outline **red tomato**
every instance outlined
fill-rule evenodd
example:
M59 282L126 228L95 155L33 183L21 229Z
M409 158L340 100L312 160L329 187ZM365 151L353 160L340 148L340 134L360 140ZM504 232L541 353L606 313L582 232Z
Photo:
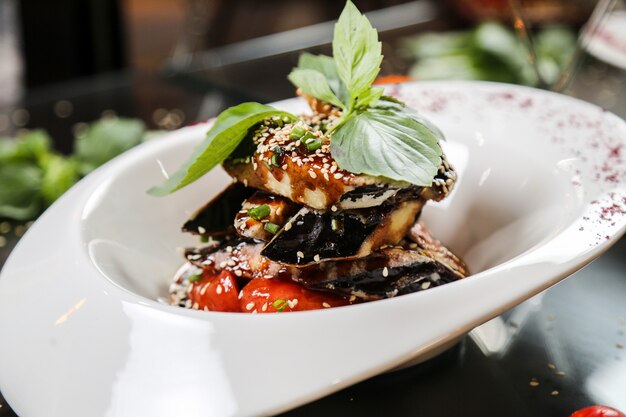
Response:
M623 413L615 409L609 407L603 406L592 406L577 411L573 413L570 417L626 417Z
M255 311L261 313L282 312L312 310L347 305L348 301L342 298L314 291L308 290L296 283L274 279L257 278L252 280L243 287L240 301L241 311L251 313Z
M377 77L373 83L373 84L378 85L398 83L411 81L415 80L411 77L406 75L395 74L391 74L393 75L389 75L381 76Z
M239 290L234 276L229 271L223 271L218 275L209 275L194 283L189 295L192 303L197 304L197 308L201 310L207 309L211 311L236 312L240 311L238 296Z

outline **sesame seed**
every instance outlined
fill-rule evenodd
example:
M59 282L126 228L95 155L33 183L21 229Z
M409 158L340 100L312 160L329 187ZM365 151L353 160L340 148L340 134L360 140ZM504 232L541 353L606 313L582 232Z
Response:
M323 177L324 175L325 180L328 181L330 180L329 175L328 173L324 172Z
M241 299L243 296L243 290L241 290L238 295L238 299Z
M343 177L343 174L341 173L335 173L334 176L335 179L339 179Z
M534 378L529 382L529 386L534 387L536 387L540 385L538 381Z
M430 281L426 281L421 284L421 289L426 290L424 289L428 289L431 285Z
M264 303L261 309L264 313L266 311L268 307L267 303Z
M237 269L237 270L234 271L235 275L239 277L243 276L242 275L242 271Z
M204 227L200 226L198 226L198 228L197 228L199 233L201 234L205 234L206 233L206 229Z
M558 376L564 376L567 374L563 371L557 371L555 374Z
M323 302L322 305L324 308L329 308L332 306L326 302Z
M314 256L314 261L317 262L321 261L320 260L320 256L321 255L317 254Z
M248 185L248 181L249 180L245 179L243 181L244 186L247 187Z
M216 287L216 292L218 295L222 293L223 292L223 288L221 284L218 284L217 289Z
M337 206L333 205L331 207L331 211L336 212L338 210Z
M547 364L548 368L552 369L556 369L556 366L554 364L550 363Z
M236 262L234 260L230 259L227 261L227 265L230 266L231 266L231 267L236 265Z
M555 396L559 395L559 391L558 390L554 390L551 392L551 396Z
M200 294L202 295L206 295L205 294L207 290L210 286L210 282L206 284L202 287Z
M317 176L315 172L311 170L308 171L310 176L314 179L318 177Z
M233 249L232 246L228 246L227 245L226 250L228 253L232 253Z
M287 164L283 164L282 167L283 170L287 170L288 166Z
M254 307L254 302L249 302L246 306L246 310L249 311L253 309Z
M196 301L192 306L192 308L196 310L199 309L199 305Z
M355 295L351 295L349 299L350 302L354 302L356 300L356 296Z
M304 258L304 256L303 252L299 251L297 253L297 257L300 258Z
M292 225L291 223L287 223L284 227L285 232L286 231L289 231L291 229Z
M227 262L226 261L222 261L219 266L222 269L226 267L227 266Z
M7 243L7 239L3 236L0 236L0 248L5 247Z
M382 272L383 277L387 277L389 273L387 266L386 268L385 266Z

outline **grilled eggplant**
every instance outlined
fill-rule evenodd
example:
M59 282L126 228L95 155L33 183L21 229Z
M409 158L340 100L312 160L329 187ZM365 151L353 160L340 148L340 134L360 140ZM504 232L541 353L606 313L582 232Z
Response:
M294 266L275 262L262 255L263 242L247 239L236 236L230 236L220 242L216 242L204 248L187 250L185 256L191 265L216 274L225 269L240 278L252 279L257 278L272 278L296 281L309 289L328 292L338 295L357 298L366 301L396 296L426 289L464 278L467 267L457 258L449 258L446 263L441 262L433 257L433 244L429 243L426 249L416 242L405 242L400 246L388 246L373 252L367 256L356 259L345 259L322 262L302 267ZM422 231L424 237L431 242L436 242L426 231ZM442 252L448 250L439 244L438 252Z
M193 214L191 218L183 225L182 230L197 235L209 237L221 236L232 230L232 220L241 208L242 203L256 191L247 187L240 183L233 183L222 192Z
M262 251L262 255L276 262L293 265L304 265L334 259L353 259L369 255L373 251L386 244L395 244L401 240L413 224L425 201L420 199L357 210L333 211L321 212L304 207L287 223L283 229Z
M256 149L250 157L231 159L224 162L223 167L235 180L251 187L284 197L317 210L327 210L333 207L338 210L372 207L382 205L389 198L395 197L399 192L409 198L421 198L439 201L445 197L452 189L456 180L456 173L447 162L444 155L437 175L430 187L419 187L403 182L382 179L363 174L354 174L339 168L330 153L330 144L320 131L307 131L310 137L304 140L293 140L292 131L303 128L298 124L285 126L279 129L271 129L266 126L255 136Z
M241 208L235 217L234 226L238 234L243 237L256 239L264 241L270 241L278 231L286 224L288 220L301 206L290 201L283 197L271 195L263 192L257 192L244 201Z

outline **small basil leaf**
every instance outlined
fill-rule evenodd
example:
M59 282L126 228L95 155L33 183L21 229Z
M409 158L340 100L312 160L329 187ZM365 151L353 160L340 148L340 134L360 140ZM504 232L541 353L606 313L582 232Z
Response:
M439 131L433 131L429 126L420 122L420 118L396 103L386 102L382 106L373 108L355 114L344 122L334 133L331 143L331 153L340 167L351 172L385 177L393 180L406 181L419 186L430 186L440 164L442 152L438 143Z
M298 68L303 69L310 69L320 72L326 79L331 89L344 105L349 106L350 94L343 82L341 80L338 74L336 64L332 57L321 55L315 55L308 53L304 53L300 55L298 63Z
M96 122L92 124L83 132L77 136L75 143L75 150L78 161L81 163L81 173L86 174L141 142L145 129L145 125L141 121L133 119L115 118L108 118Z
M353 107L358 108L362 108L371 106L375 106L384 93L384 88L380 87L372 87L367 90L361 95L357 97L356 105Z
M50 205L77 182L79 178L79 169L78 165L74 160L58 155L50 155L45 164L41 186L41 194L46 205Z
M376 31L365 16L361 14L351 1L347 1L346 5L339 18L334 30L334 36L332 44L333 54L339 76L350 92L351 101L369 88L379 72L383 56L380 42Z
M288 79L295 85L303 90L307 94L318 99L334 105L341 108L344 107L342 103L333 92L323 74L317 71L309 69L304 69L296 68L288 75Z
M42 207L40 194L39 191L42 179L42 174L40 169L32 163L20 162L15 163L0 164L0 216L17 220L27 220L33 218L38 215Z
M275 116L292 121L296 120L295 116L262 104L249 102L232 107L221 113L209 131L204 141L197 146L187 162L160 185L151 188L148 193L157 196L163 196L171 193L195 181L226 159L237 147L246 136L251 128L264 120Z
M41 130L32 130L24 133L16 139L0 139L0 163L17 162L21 161L26 162L38 162L50 153L51 145L51 139L45 131Z

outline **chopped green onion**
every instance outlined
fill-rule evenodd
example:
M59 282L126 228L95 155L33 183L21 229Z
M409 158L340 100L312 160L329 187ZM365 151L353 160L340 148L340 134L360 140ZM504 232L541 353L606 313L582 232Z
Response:
M269 171L273 171L273 168L275 168L266 161L263 161L263 162L265 165L269 170Z
M268 216L271 212L269 205L265 204L261 205L253 208L248 211L249 216L258 221Z
M289 136L290 139L293 140L297 140L301 138L307 132L305 129L296 126L296 127L293 128Z
M199 281L202 279L202 275L200 274L195 274L187 277L187 280L192 283L194 283Z
M288 304L287 300L283 299L276 299L272 304L272 305L278 312L282 312L287 306Z
M276 234L280 229L280 226L276 224L271 222L268 222L264 224L264 230L272 234Z
M306 143L306 146L309 151L314 151L321 148L322 144L322 142L321 138L315 138L314 140L308 143Z
M200 242L203 243L208 243L209 241L209 237L207 236L200 236Z

